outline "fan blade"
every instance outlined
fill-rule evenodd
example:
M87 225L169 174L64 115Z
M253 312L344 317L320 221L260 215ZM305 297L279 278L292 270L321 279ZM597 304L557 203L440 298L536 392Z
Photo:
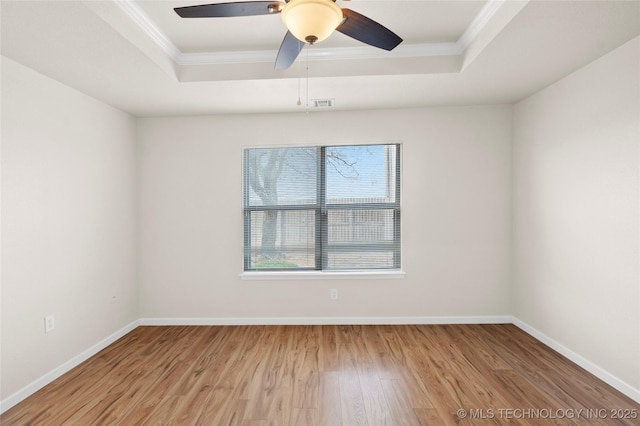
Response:
M297 39L291 32L287 31L281 45L276 59L275 68L277 70L289 68L292 65L303 48L305 43Z
M389 51L392 50L403 41L400 37L385 27L367 17L344 7L342 11L346 19L336 28L336 30L363 43Z
M175 12L182 18L198 18L221 17L235 17L242 16L265 15L278 13L282 10L284 3L276 1L251 1L247 2L237 2L210 4L190 6L174 8Z

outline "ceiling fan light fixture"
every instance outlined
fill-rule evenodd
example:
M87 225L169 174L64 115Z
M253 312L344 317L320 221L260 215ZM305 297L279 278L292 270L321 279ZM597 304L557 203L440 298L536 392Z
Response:
M343 16L342 9L331 0L290 0L285 6L281 13L283 22L289 31L299 40L311 44L322 41L328 37L343 20Z

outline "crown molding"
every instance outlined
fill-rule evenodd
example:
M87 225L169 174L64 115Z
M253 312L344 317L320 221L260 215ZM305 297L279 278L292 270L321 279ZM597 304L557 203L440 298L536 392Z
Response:
M401 45L389 52L367 46L358 47L324 48L313 46L304 46L308 51L309 61L379 59L421 57L440 56L456 56L464 53L458 43L434 43L432 44L415 44ZM177 65L208 65L273 62L278 52L274 50L263 50L257 51L206 52L202 53L181 53L173 59Z
M463 53L489 23L491 19L503 5L506 0L488 0L488 1L471 23L456 43Z
M337 48L323 48L315 46L307 50L309 61L340 60L406 58L442 56L455 56L462 55L466 49L481 32L506 0L489 0L470 25L456 42L442 43L402 44L390 52L384 51L365 45L357 47ZM185 53L180 51L141 8L132 0L113 0L118 7L179 66L232 64L273 62L278 52L274 50L220 52Z
M116 5L136 24L176 63L183 54L171 41L157 26L141 8L132 0L113 0Z

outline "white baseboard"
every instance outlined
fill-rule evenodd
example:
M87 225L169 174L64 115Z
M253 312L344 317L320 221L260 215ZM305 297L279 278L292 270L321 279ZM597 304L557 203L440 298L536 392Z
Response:
M561 344L538 330L513 316L512 323L539 341L543 343L586 370L619 391L640 404L640 390L633 387L587 359Z
M445 316L423 317L264 317L260 318L248 317L198 318L143 318L139 320L141 326L201 325L217 326L232 325L385 325L408 324L480 324L503 323L512 323L512 316L505 315L503 316Z
M51 371L8 397L0 402L0 414L6 411L67 372L79 365L100 351L113 343L139 326L139 321L136 320L102 340L86 350Z

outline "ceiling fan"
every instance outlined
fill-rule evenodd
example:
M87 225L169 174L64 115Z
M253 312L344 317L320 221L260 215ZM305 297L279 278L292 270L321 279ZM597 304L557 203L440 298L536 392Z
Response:
M183 18L235 17L261 15L281 14L282 20L288 30L279 49L275 64L275 69L285 69L291 66L303 48L305 44L314 44L325 39L336 30L363 43L389 51L393 49L403 41L400 37L382 25L365 16L346 8L341 8L335 4L335 0L285 0L285 2L275 0L271 1L243 1L198 5L174 8L175 12Z

